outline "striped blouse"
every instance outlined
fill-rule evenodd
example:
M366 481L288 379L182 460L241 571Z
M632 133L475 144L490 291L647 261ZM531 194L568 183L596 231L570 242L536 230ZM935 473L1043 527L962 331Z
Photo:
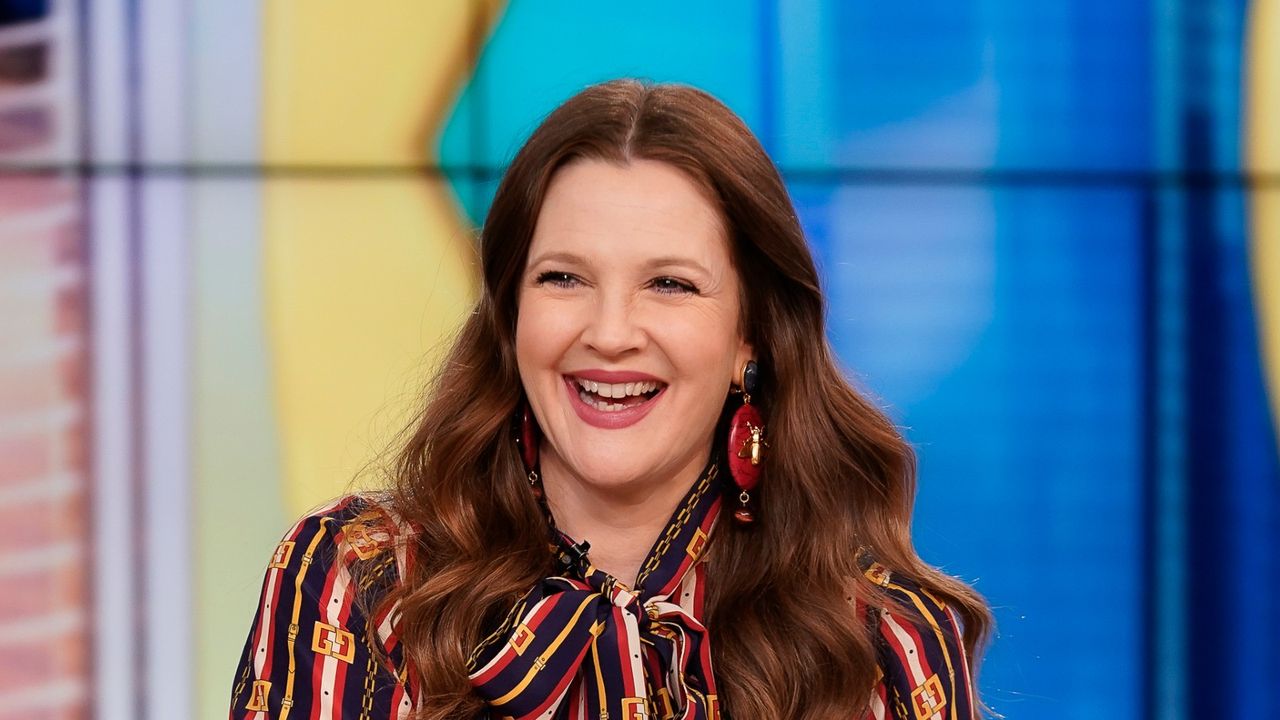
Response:
M703 550L719 515L720 498L713 465L690 491L647 558L633 591L594 567L567 537L558 534L559 573L534 587L480 645L471 658L471 682L494 718L540 718L713 719L721 717L706 628L701 624L705 566ZM368 599L390 590L412 560L385 528L405 528L369 497L350 495L301 519L285 536L270 558L254 621L235 674L230 713L232 720L344 718L374 720L411 717L418 696L415 674L404 660L393 626L394 606L372 617ZM956 613L918 586L872 562L865 573L890 599L877 614L881 676L864 717L879 720L968 720L975 715ZM371 648L376 644L391 663L380 662Z

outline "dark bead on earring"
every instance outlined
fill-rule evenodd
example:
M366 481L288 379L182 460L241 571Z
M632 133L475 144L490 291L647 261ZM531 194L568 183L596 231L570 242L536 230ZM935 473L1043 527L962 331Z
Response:
M759 388L759 366L755 361L751 360L745 364L742 374L742 387L744 392L748 395L755 395Z

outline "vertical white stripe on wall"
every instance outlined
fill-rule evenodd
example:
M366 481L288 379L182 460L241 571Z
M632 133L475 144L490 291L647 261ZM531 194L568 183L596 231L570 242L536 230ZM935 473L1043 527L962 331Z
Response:
M270 379L262 279L262 193L266 182L261 173L262 0L192 0L190 11L190 161L202 171L189 187L187 214L190 235L192 356L191 437L193 555L193 720L225 720L239 658L258 603L265 562L290 519L283 510Z
M192 549L190 439L189 298L187 178L179 171L188 160L188 2L184 0L136 0L139 157L144 169L139 184L138 257L141 286L139 316L142 323L143 511L146 516L143 535L145 627L145 675L142 716L150 720L193 716L192 677Z
M131 278L129 228L130 180L120 172L99 172L87 178L91 330L92 418L93 608L93 716L102 720L127 720L138 717L138 661L136 598L138 557L134 531L137 520L133 480L136 469L132 450L135 438L132 339ZM85 161L93 167L118 166L128 158L129 90L127 76L126 0L97 0L81 6L85 19L83 81L89 151Z

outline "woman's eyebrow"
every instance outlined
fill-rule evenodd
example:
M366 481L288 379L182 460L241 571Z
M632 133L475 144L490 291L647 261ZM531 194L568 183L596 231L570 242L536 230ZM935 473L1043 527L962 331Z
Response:
M565 251L555 251L544 253L533 258L528 261L528 266L532 267L544 263L551 262L555 262L579 266L588 265L587 261L582 257L576 254Z
M649 260L646 264L646 268L650 269L669 268L676 267L689 269L705 274L711 274L708 268L696 260L688 257L678 256L662 256Z
M692 258L682 256L668 255L652 258L645 262L644 267L647 271L666 268L684 268L707 274L711 273L703 264ZM568 251L553 251L543 253L528 260L528 266L532 267L546 263L561 263L574 266L585 266L590 265L589 261L582 256Z

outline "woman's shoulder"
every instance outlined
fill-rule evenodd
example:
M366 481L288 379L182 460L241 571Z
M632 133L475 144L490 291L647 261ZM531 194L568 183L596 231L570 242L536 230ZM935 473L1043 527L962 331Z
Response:
M943 717L971 718L974 706L969 661L964 647L962 623L954 608L939 594L904 573L896 572L877 562L869 562L864 569L864 577L877 587L882 601L873 609L872 618L876 627L882 678L878 699L881 711L910 708L915 711L914 717L928 718L949 705L955 707L956 715L944 711ZM879 717L897 717L890 712Z
M355 522L367 525L385 524L388 530L404 528L408 525L397 516L393 509L394 505L390 495L385 492L356 492L343 495L316 506L305 512L295 523L294 529L307 524L339 524L344 525Z
M879 589L880 595L890 601L881 608L882 613L901 614L904 608L909 615L920 615L923 620L932 624L940 621L939 614L952 615L947 602L937 594L909 575L894 570L874 560L864 562L863 576Z
M412 527L394 511L390 498L386 494L365 492L345 495L313 508L298 519L282 538L272 555L270 567L282 569L295 568L301 571L368 571L371 566L381 566L397 575L403 574L407 560L405 549Z
M242 653L232 697L232 718L259 717L264 710L272 716L288 707L305 717L315 708L347 707L407 708L411 690L401 679L408 665L399 646L394 627L395 605L384 602L403 576L407 528L381 495L360 494L345 496L311 510L290 527L270 555L255 616ZM381 717L392 717L389 709Z

